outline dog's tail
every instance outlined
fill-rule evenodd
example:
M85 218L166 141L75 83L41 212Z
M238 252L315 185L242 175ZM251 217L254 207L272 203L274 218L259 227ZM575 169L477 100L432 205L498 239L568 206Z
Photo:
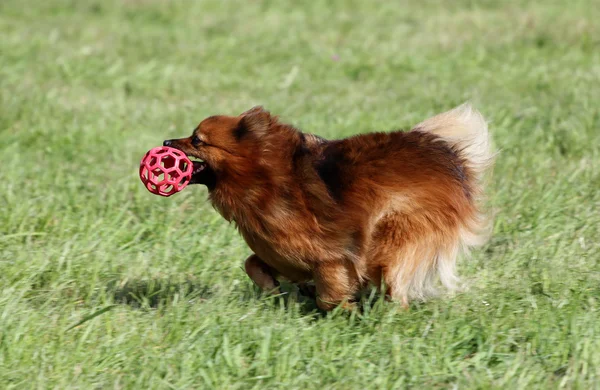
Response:
M489 236L490 218L479 208L483 197L483 183L484 173L493 163L493 157L490 138L487 124L482 115L468 104L464 104L456 108L428 119L415 126L412 131L428 132L437 136L455 150L461 159L467 171L472 204L471 213L464 215L458 226L434 244L428 243L415 243L414 249L406 248L406 257L413 257L431 260L421 262L418 271L409 276L404 274L407 270L399 269L395 278L397 286L402 286L398 292L402 299L411 298L423 299L435 293L434 283L436 274L444 286L450 290L456 289L458 282L458 278L455 273L455 265L457 257L460 253L468 253L469 247L481 245L486 242Z
M428 132L436 135L440 137L458 151L461 156L466 162L467 167L472 173L476 175L476 184L481 185L482 175L493 162L489 133L487 123L481 114L469 104L466 103L449 111L437 115L422 122L414 127L414 130Z

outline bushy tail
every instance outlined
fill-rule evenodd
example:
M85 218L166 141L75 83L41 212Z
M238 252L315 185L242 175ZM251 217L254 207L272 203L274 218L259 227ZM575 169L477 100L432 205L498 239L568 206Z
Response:
M474 196L473 213L465 218L455 230L455 236L444 235L434 245L430 242L415 242L412 247L402 248L400 255L401 261L390 273L390 282L396 297L406 301L411 298L423 299L435 292L434 284L436 273L444 286L451 290L457 288L458 278L455 273L455 265L457 257L460 253L468 252L469 247L483 244L489 236L490 221L486 214L481 212L478 205L483 197L483 175L493 162L491 143L486 122L480 113L466 103L456 108L430 118L415 126L413 130L432 133L436 135L458 152L470 174L470 187ZM415 267L406 267L409 259L417 260Z
M469 104L466 103L449 111L439 114L416 125L414 129L432 133L442 138L448 143L457 149L463 158L466 160L468 168L476 175L479 182L483 173L493 162L493 156L491 150L491 146L487 123L481 114Z

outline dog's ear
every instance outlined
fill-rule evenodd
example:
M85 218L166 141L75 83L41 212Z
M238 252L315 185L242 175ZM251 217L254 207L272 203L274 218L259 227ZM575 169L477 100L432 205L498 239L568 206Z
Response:
M261 106L257 106L241 114L241 118L234 133L235 137L239 140L249 133L253 133L259 137L267 133L271 123L271 114Z

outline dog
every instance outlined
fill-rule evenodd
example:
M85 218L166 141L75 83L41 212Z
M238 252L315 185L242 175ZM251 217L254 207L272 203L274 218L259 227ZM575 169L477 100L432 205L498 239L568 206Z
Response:
M309 282L314 286L318 308L328 311L340 305L347 308L354 307L356 294L369 285L381 288L387 298L401 302L406 308L411 300L423 300L435 294L439 283L452 291L459 283L454 269L457 257L473 246L484 244L487 237L488 218L481 210L484 172L493 164L487 123L479 112L466 104L417 124L412 130L361 134L338 140L329 140L302 132L260 107L255 107L237 116L212 116L203 120L188 138L166 140L163 145L177 148L194 159L191 183L206 185L212 206L228 221L233 221L253 254L245 260L245 272L264 291L279 292L279 280L286 280L305 288Z

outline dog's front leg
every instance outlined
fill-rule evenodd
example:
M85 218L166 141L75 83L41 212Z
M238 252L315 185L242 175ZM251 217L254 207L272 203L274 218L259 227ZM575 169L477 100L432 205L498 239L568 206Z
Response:
M352 267L343 263L328 263L319 265L316 267L313 274L314 278L317 296L316 302L318 307L323 310L329 311L340 305L345 309L351 310L355 308L355 304L352 300L359 285L356 273Z
M275 278L275 271L268 265L259 258L256 254L253 254L247 258L245 262L245 271L255 284L264 291L274 294L280 294L279 283Z

